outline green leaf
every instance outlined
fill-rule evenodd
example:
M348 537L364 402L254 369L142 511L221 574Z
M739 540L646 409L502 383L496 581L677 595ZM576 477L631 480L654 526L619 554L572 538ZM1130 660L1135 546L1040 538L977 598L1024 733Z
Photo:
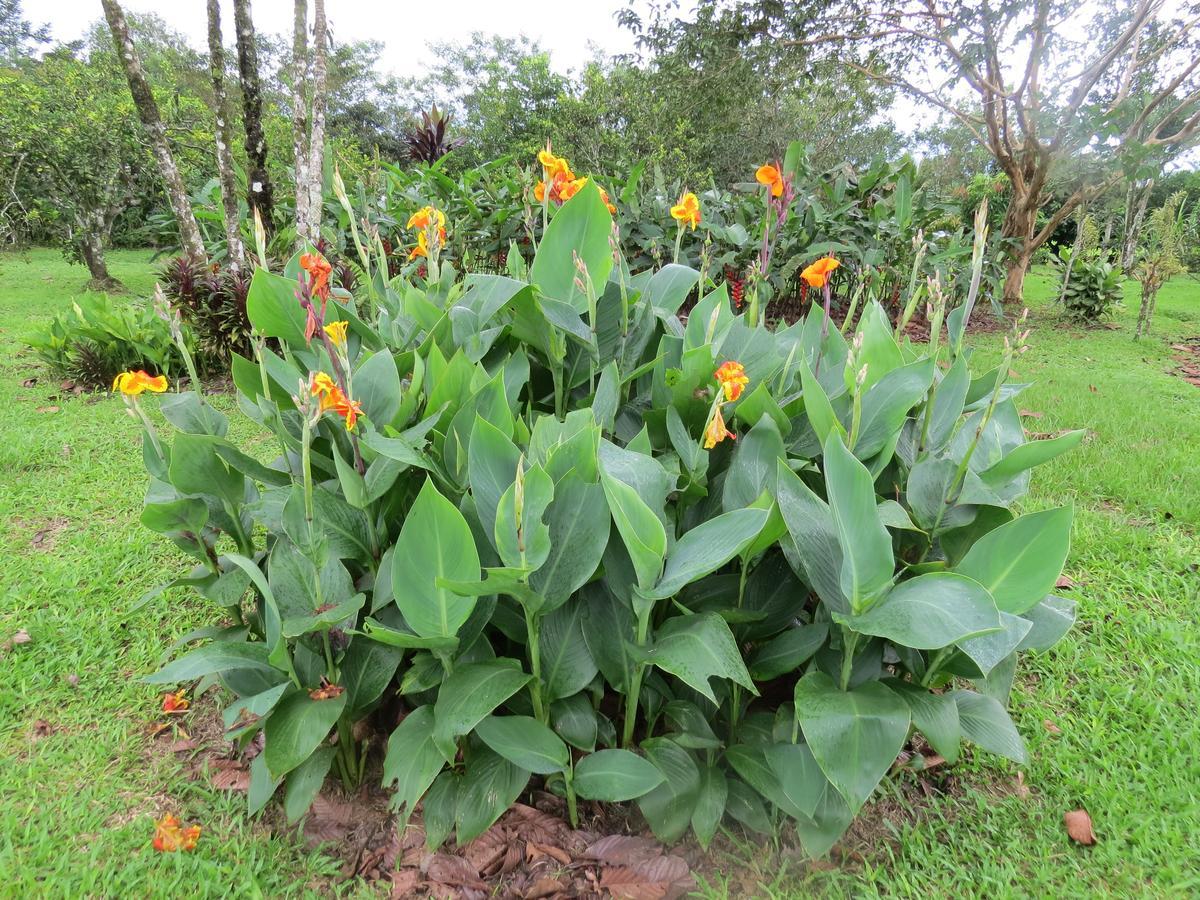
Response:
M700 785L696 804L692 814L691 822L692 828L702 848L707 849L725 812L728 793L728 785L723 771L715 766L706 766L700 770Z
M806 744L780 743L765 747L765 760L777 778L781 798L786 798L787 804L779 804L782 808L800 810L805 818L813 816L829 783L816 760L811 747Z
M296 281L273 274L261 267L255 267L246 301L246 314L257 332L267 337L278 338L295 349L303 348L306 344L304 333L305 329L306 315L295 295L298 286Z
M240 505L245 499L245 477L238 471L227 466L217 453L217 446L223 443L223 439L207 435L199 435L180 432L176 434L171 450L168 476L172 485L182 494L215 496L234 506Z
M431 480L427 480L404 521L393 555L392 583L398 607L410 627L420 636L452 637L466 621L475 605L475 598L461 596L448 589L437 586L437 578L459 581L476 581L481 573L479 559L470 527L457 507L439 493Z
M823 646L828 636L828 622L790 627L757 649L751 658L748 669L752 678L757 681L769 681L796 670Z
M362 634L371 640L393 648L406 649L424 649L433 651L450 652L458 648L458 636L443 637L438 635L425 637L394 629L372 618L366 618L362 625Z
M938 572L918 576L898 584L865 613L856 616L836 617L856 632L885 638L902 646L919 649L939 649L968 638L998 630L1002 627L998 611L986 589L972 579L949 572Z
M938 753L950 764L957 762L961 735L957 702L950 693L935 693L911 683L892 678L885 681L886 685L905 700L909 707L913 724L933 748Z
M529 772L497 754L485 749L472 755L468 768L460 784L456 809L456 841L459 846L466 845L485 831L513 804L529 782Z
M422 807L423 823L426 833L426 845L428 849L435 850L441 846L455 825L462 777L454 771L444 771L435 780L425 797Z
M470 732L481 720L524 686L530 677L518 668L499 662L459 665L442 682L434 708L434 740L448 762L453 760L456 753L456 738Z
M771 821L759 795L751 788L744 783L735 779L728 779L727 784L726 813L745 827L761 834L771 834L773 830Z
M344 692L335 697L323 700L313 700L306 691L301 691L284 699L268 718L264 727L265 742L264 751L268 768L272 777L280 777L292 771L307 759L327 737L345 706L347 698Z
M562 604L595 574L609 539L610 526L604 492L599 484L586 482L577 472L566 475L554 486L555 496L544 515L550 538L550 553L546 560L530 578L530 586L546 599L544 611L550 611Z
M424 705L409 713L394 730L389 738L384 762L382 783L385 788L394 788L391 804L392 810L409 815L445 765L445 759L433 741L434 711L432 705Z
M185 498L165 503L149 503L144 507L141 517L141 523L150 530L160 534L183 533L189 532L198 537L209 520L209 510L207 504L198 498Z
M541 466L535 464L522 474L520 486L515 479L505 490L496 506L494 537L498 552L505 565L525 571L535 571L543 566L549 559L553 546L550 528L543 520L554 495L554 482ZM522 495L523 506L519 515L516 507L518 492Z
M383 349L370 356L355 372L353 378L353 399L360 401L365 415L378 428L391 424L396 417L401 405L401 383L395 360L390 350Z
M546 775L565 770L569 764L569 754L566 744L548 727L532 717L520 716L488 716L478 723L475 730L480 739L494 751L517 766L535 774Z
M891 537L878 515L873 478L867 469L846 448L839 435L833 434L824 447L825 475L830 507L843 555L840 581L843 594L849 599L852 611L863 610L891 585L894 568Z
M767 757L767 745L753 745L740 744L729 747L726 753L726 759L741 778L762 796L767 798L784 812L794 818L804 818L807 814L804 809L795 805L791 796L785 792L778 776Z
M214 642L192 651L165 666L154 674L146 677L144 681L151 684L167 684L188 681L233 669L250 669L274 673L275 669L268 661L268 646L263 643L244 643Z
M758 693L744 664L738 647L724 619L716 612L698 615L672 617L660 630L649 659L651 663L674 675L713 702L718 702L708 682L711 677L727 678L741 685L754 694Z
M925 413L930 417L927 448L936 452L942 449L950 440L962 414L967 392L970 385L970 373L965 357L960 355L937 386L936 394L931 401L933 411Z
M663 523L632 487L602 471L601 481L608 506L634 566L639 586L649 588L657 582L661 573L666 550L666 535Z
M1001 629L993 632L957 642L959 649L969 657L979 668L981 673L986 676L1000 663L1010 656L1031 629L1033 624L1024 618L1007 613L1000 612Z
M980 473L980 478L988 485L1001 485L1023 472L1042 464L1078 446L1087 430L1075 430L1051 439L1031 441L1017 446L992 466Z
M575 766L573 782L577 794L582 798L604 802L622 802L636 799L643 796L665 782L665 776L655 765L631 751L622 749L599 750L581 759Z
M530 279L547 297L566 302L579 312L587 311L587 298L573 285L578 274L572 256L577 255L585 266L597 293L603 292L612 264L612 254L609 244L612 221L594 181L590 181L558 210L547 227L539 245L530 269Z
M349 695L348 708L356 712L364 711L379 699L396 674L403 656L403 651L399 648L391 647L376 641L355 639L351 643L339 664L341 675L341 684Z
M581 693L552 703L550 709L551 720L556 733L572 746L587 752L594 751L599 735L599 723L598 716L589 699L585 694Z
M644 741L642 745L650 761L665 777L664 782L637 799L637 805L657 838L667 844L680 839L686 832L699 799L700 785L699 769L689 753L669 739L659 737Z
M786 460L786 451L778 427L771 417L763 416L739 442L727 472L722 499L723 510L728 511L742 509L750 506L765 490L773 496L775 492L778 460Z
M806 740L823 772L855 813L863 805L895 760L906 739L910 722L910 713L904 701L879 682L869 681L851 690L841 692L829 676L820 672L811 672L795 684L795 713Z
M988 532L975 543L954 570L972 578L987 588L1001 611L1019 615L1033 608L1051 592L1063 567L1069 550L1071 525L1073 513L1069 506L1023 515Z
M795 565L797 561L803 569L803 573L820 598L831 610L842 613L849 613L849 603L842 592L841 581L843 555L834 520L828 505L822 500L781 460L778 465L776 502L795 547L804 549L788 559Z
M1074 623L1076 616L1076 605L1074 601L1053 595L1049 595L1022 616L1032 622L1032 627L1016 649L1040 652L1049 649L1064 636Z
M283 777L273 778L268 770L264 753L260 753L250 764L250 782L247 795L248 814L254 816L263 809L270 800L282 782Z
M662 577L651 591L644 592L648 598L663 599L675 596L683 587L702 578L724 565L754 540L766 523L770 514L770 509L748 508L724 513L703 523L684 534L676 543L666 561Z
M307 812L324 782L333 761L336 750L332 745L319 748L293 771L287 776L284 803L285 814L289 824L294 824Z
M576 602L563 605L546 616L539 622L542 678L546 689L546 698L549 702L574 695L585 688L596 675L598 668L590 653L583 632L584 603Z
M1023 765L1028 759L1024 743L1003 706L994 698L962 690L953 692L952 696L957 704L962 735L983 749Z
M520 456L519 450L503 432L477 414L473 427L468 450L468 470L471 490L484 532L494 541L496 512L500 499L514 480Z
M697 271L687 266L676 264L667 264L653 274L642 294L641 300L649 303L658 317L667 317L675 314L689 294L699 281L700 275Z
M827 394L811 370L806 360L802 358L799 363L805 412L821 446L826 446L831 434L837 433L843 440L847 438L846 431L837 418Z
M898 368L886 374L863 396L861 410L861 424L853 450L860 459L868 459L881 451L900 430L910 410L926 395L933 378L935 367L933 357Z
M616 361L610 361L602 370L596 389L592 404L592 412L596 422L605 433L611 433L614 428L614 422L620 400L620 376Z

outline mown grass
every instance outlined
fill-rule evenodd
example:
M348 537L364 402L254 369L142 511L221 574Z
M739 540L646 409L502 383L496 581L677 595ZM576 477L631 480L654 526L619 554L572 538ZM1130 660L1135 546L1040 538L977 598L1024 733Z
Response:
M1022 770L1028 796L1015 789L1016 767L970 756L955 772L959 789L878 830L878 844L859 861L829 871L779 865L777 857L751 847L717 862L705 892L718 896L762 880L753 893L776 896L1000 896L1181 895L1200 891L1200 726L1196 711L1200 687L1200 454L1200 390L1171 376L1170 339L1200 334L1200 285L1183 279L1163 289L1155 332L1148 341L1132 342L1133 291L1113 330L1070 327L1055 318L1047 279L1035 275L1028 291L1034 308L1032 347L1017 366L1034 384L1020 405L1043 414L1026 425L1046 432L1085 426L1090 433L1083 447L1037 471L1030 508L1073 502L1078 512L1068 572L1079 584L1080 624L1057 649L1023 663L1014 695L1015 717L1029 744L1031 763ZM145 482L135 429L118 402L103 396L60 398L58 385L20 345L21 336L72 301L86 276L49 250L0 257L0 526L0 643L25 628L33 639L0 658L0 896L294 896L335 891L334 864L246 818L241 797L222 794L186 777L177 761L153 750L144 726L157 716L158 693L140 681L175 637L214 619L216 611L195 600L169 596L131 614L140 595L184 567L178 554L137 524ZM205 834L192 854L159 855L150 848L153 819L168 811L202 824ZM146 252L114 253L113 270L137 295L149 291L153 276ZM1067 840L1061 814L1081 806L1090 812L1100 842L1089 849ZM997 336L971 338L982 359L996 357Z

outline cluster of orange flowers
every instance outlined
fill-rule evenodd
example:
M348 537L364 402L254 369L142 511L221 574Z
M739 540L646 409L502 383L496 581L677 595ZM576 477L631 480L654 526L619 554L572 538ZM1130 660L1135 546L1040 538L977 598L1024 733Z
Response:
M323 302L328 299L330 292L329 280L332 272L331 264L320 253L303 253L300 258L300 266L309 275L311 296L319 299Z
M806 267L801 273L801 277L807 287L822 288L826 286L833 271L841 265L840 261L832 256L828 256L820 259Z
M577 178L566 159L553 154L548 143L546 148L538 153L538 160L543 168L543 179L535 185L534 195L537 202L542 203L546 201L548 189L550 200L559 203L564 203L571 198L589 182L587 177ZM610 214L616 214L616 208L603 188L599 187L600 195Z
M154 849L161 852L189 851L195 849L201 833L201 825L192 825L185 828L177 817L169 813L155 823L155 833L152 844Z
M165 376L151 376L143 370L121 372L114 380L112 388L114 392L118 391L127 396L137 396L147 390L156 393L161 393L167 391L168 383Z
M704 449L711 449L726 438L735 440L737 435L728 429L721 411L722 402L728 403L739 399L749 381L742 364L735 361L726 361L713 373L721 391L713 405L709 420L704 429Z
M190 702L185 696L185 691L181 690L173 694L169 693L164 695L161 708L163 713L178 715L187 712L190 706Z
M344 419L347 431L352 430L355 426L358 416L362 414L361 403L348 398L341 388L337 386L329 375L323 372L319 372L313 375L310 387L311 394L319 398L319 410L321 414L331 410Z
M671 207L670 216L680 223L680 227L690 226L693 231L701 221L701 212L697 196L691 192L685 192L680 198L677 204Z
M429 250L427 233L432 226L436 225L438 246L444 246L446 239L446 218L443 212L430 205L424 207L413 214L408 221L406 227L410 229L417 229L417 243L408 256L410 261L420 257L428 257Z

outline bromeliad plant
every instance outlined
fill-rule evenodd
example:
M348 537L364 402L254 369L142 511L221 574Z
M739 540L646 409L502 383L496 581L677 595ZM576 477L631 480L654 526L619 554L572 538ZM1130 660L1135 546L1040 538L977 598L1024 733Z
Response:
M199 562L180 580L225 611L228 623L184 637L201 643L149 678L155 684L218 680L234 697L224 713L230 739L265 742L251 767L250 808L259 810L281 786L288 816L300 817L332 768L347 786L364 778L369 742L357 743L365 719L390 730L381 776L404 815L422 803L425 832L434 847L454 831L460 844L481 833L538 778L563 797L574 820L577 798L636 804L658 836L671 842L691 828L706 845L724 817L764 832L791 818L808 853L826 853L906 748L957 760L964 742L1021 762L1026 750L1004 708L1020 651L1049 648L1073 623L1074 604L1051 593L1067 555L1071 509L1015 514L1033 467L1077 444L1081 433L1027 443L1008 378L1019 339L992 370L972 375L961 337L974 295L949 314L948 346L942 346L943 292L928 347L901 341L879 305L867 305L848 336L816 304L806 319L775 331L734 312L724 286L704 294L685 321L676 314L701 277L683 264L633 274L611 238L611 218L597 186L587 182L560 206L547 204L548 224L529 269L510 261L510 274L461 277L446 260L423 279L387 278L381 251L360 247L366 274L357 298L330 287L315 253L290 261L282 274L255 271L247 308L256 332L254 358L233 358L240 410L274 437L268 462L230 441L225 418L194 392L164 396L161 407L175 437L145 441L151 483L142 520Z

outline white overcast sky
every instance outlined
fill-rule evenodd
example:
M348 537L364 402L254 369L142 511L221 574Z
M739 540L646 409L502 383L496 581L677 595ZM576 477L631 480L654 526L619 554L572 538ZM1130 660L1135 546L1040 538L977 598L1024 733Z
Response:
M365 38L383 41L382 69L401 75L417 75L430 58L426 50L428 43L463 40L474 31L513 37L521 33L538 40L551 54L554 67L562 71L578 67L591 57L590 43L611 54L633 49L630 34L618 27L614 14L625 5L624 0L588 0L566 4L559 0L436 0L427 4L404 0L326 0L326 12L335 40L346 42ZM50 23L54 39L65 42L79 37L103 14L99 0L24 0L25 17L37 24ZM206 48L206 0L122 0L126 13L155 13L176 30L186 35L197 50ZM252 0L253 17L258 31L291 34L293 0ZM221 0L222 22L227 45L233 41L232 0Z

